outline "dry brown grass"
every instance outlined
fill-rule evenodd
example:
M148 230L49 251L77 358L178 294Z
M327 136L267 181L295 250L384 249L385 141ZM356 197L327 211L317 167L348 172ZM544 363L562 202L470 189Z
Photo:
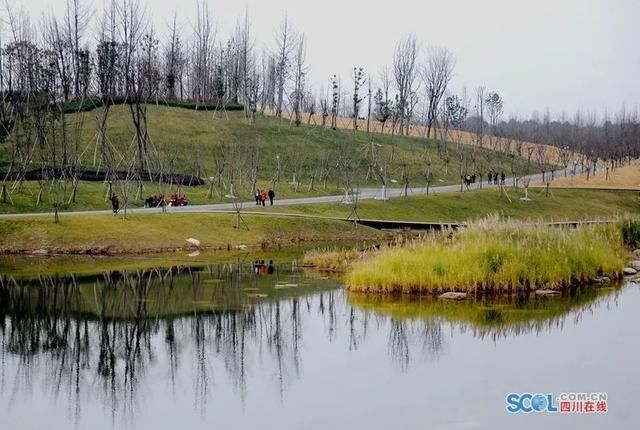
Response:
M364 259L368 257L376 251L370 250L358 250L354 248L352 249L340 249L326 250L316 249L305 252L302 264L305 266L314 268L322 271L343 272L350 268L353 263Z
M594 177L591 173L588 178L586 173L570 176L557 178L549 184L551 187L564 188L572 188L570 187L580 188L619 189L640 190L640 165L635 164L628 166L621 167L610 171L608 177L606 171L599 170ZM537 182L536 186L544 186L545 184Z
M512 153L526 159L530 159L534 163L542 156L546 163L562 165L558 148L548 145L486 135L483 138L480 146L474 133L457 130L449 130L445 137L447 141L486 148L501 152ZM371 119L369 126L371 131L375 133L397 134L398 130L393 131L390 122L385 125L384 132L380 122ZM419 125L411 125L409 129L409 135L414 137L425 138L427 133L427 127ZM322 125L322 116L318 114L310 115L306 113L302 115L303 122L318 126ZM336 121L337 129L353 129L353 118L338 117ZM358 130L363 131L367 129L367 120L358 120ZM293 113L283 112L283 119L293 121ZM582 158L581 154L573 153L570 158ZM432 136L440 136L439 132L433 130ZM331 122L330 115L327 119L327 127ZM265 111L269 115L273 115L273 112Z

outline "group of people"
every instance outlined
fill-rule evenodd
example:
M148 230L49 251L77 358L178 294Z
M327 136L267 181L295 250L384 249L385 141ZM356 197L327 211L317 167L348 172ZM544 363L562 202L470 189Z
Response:
M265 273L270 275L274 273L275 268L272 260L270 260L268 264L269 265L265 264L265 260L256 260L253 264L253 268L256 275L261 275L265 274Z
M499 172L497 171L490 170L488 176L488 183L490 184L499 185L504 185L505 183L505 175L504 171Z
M145 200L145 207L162 207L166 205L169 206L185 206L188 204L188 200L184 194L172 194L169 199L168 203L166 202L163 193L157 193L153 196L151 196Z
M496 185L505 185L505 175L504 171L499 172L497 171L490 170L488 174L488 183ZM467 174L464 177L464 182L467 188L472 184L476 183L476 174L471 175Z
M145 200L145 207L149 208L150 207L161 207L165 205L164 195L161 193L157 193L153 196L151 196Z
M265 206L267 198L269 199L271 207L272 205L273 207L273 203L275 196L275 192L271 189L268 190L268 192L264 190L256 189L255 196L256 205L260 205Z

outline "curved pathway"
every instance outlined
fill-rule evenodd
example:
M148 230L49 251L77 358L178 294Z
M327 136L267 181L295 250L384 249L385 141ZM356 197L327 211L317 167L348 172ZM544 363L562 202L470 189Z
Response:
M167 212L176 213L192 213L225 212L234 211L234 205L229 203L195 205L180 207L167 207ZM293 198L276 200L276 206L305 205L323 203L341 202L345 200L345 195L328 195L328 196ZM380 199L382 195L382 188L361 188L358 199ZM452 184L454 185L434 186L430 187L430 194L460 192L460 184ZM85 211L59 212L61 216L76 215L96 215L111 214L112 210L89 210ZM14 218L38 216L52 216L52 211L39 213L1 214L0 218ZM127 214L159 214L163 212L158 208L129 208ZM542 174L536 174L519 178L519 185L524 180L535 182L542 180ZM389 188L386 193L388 198L400 197L403 189L397 188ZM414 187L408 189L407 195L425 195L425 187ZM255 207L255 200L238 203L243 208ZM485 182L481 188L497 188L499 185L490 185ZM470 186L471 190L478 190L481 186L477 183ZM507 178L505 187L510 187L512 183L512 178ZM560 175L561 171L556 171L554 175Z

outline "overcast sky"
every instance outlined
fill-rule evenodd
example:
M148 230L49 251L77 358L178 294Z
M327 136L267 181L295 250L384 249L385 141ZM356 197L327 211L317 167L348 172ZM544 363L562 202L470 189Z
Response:
M618 110L623 103L630 109L640 102L640 24L640 0L428 0L321 0L315 3L303 0L209 0L209 5L219 30L218 37L226 37L247 7L258 49L273 47L273 32L286 12L295 29L304 32L308 42L307 55L313 82L324 85L333 73L341 75L344 84L349 86L352 66L363 66L375 79L382 65L391 63L394 47L403 34L414 33L424 49L430 45L444 45L456 55L456 65L453 89L459 91L465 84L470 92L480 84L503 95L506 112L527 116L534 110L542 113L548 108L554 113L582 110L597 112ZM148 0L148 7L157 29L165 31L176 9L187 33L195 11L196 0ZM12 7L23 8L35 17L46 11L63 12L66 0L8 0ZM96 13L100 12L102 1L89 1Z

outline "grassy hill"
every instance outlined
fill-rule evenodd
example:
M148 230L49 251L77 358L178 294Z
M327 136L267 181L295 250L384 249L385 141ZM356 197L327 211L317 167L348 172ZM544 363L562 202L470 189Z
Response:
M148 129L151 143L148 150L152 170L213 178L213 196L205 199L209 184L183 191L197 203L220 201L228 192L233 178L236 194L246 198L252 195L252 180L257 168L258 188L268 188L274 180L278 197L287 197L339 193L347 179L360 186L381 184L379 175L369 169L373 150L379 166L385 167L387 177L399 187L404 172L411 186L425 185L425 171L431 169L434 185L458 182L461 162L463 172L494 169L503 170L510 176L512 164L520 175L537 170L524 159L484 149L449 143L444 146L418 137L402 137L376 134L371 137L365 133L303 125L298 127L285 120L281 121L269 116L257 116L255 125L245 120L243 112L216 113L153 105L148 107ZM20 212L49 209L53 201L62 201L64 209L106 208L105 185L98 183L80 183L77 202L70 205L70 186L33 183L14 189L10 186L12 205L0 203L0 212ZM73 143L69 154L85 169L99 168L100 150L96 145L97 125L101 109L67 115L67 133ZM108 121L107 134L115 170L126 170L127 161L136 159L135 133L128 105L112 106ZM8 141L0 145L0 172L8 169L15 136L11 136ZM167 195L177 190L175 185L145 183L144 197L159 191ZM36 147L29 167L37 169L40 163L49 161L45 152ZM138 184L127 184L127 194L134 197ZM41 207L35 207L38 192L43 190ZM49 138L49 142L62 142L59 132ZM130 202L130 206L142 205L142 199ZM121 195L123 185L119 184L113 189ZM219 166L224 166L221 183L219 177ZM300 185L293 186L294 173ZM61 148L56 155L61 158Z

